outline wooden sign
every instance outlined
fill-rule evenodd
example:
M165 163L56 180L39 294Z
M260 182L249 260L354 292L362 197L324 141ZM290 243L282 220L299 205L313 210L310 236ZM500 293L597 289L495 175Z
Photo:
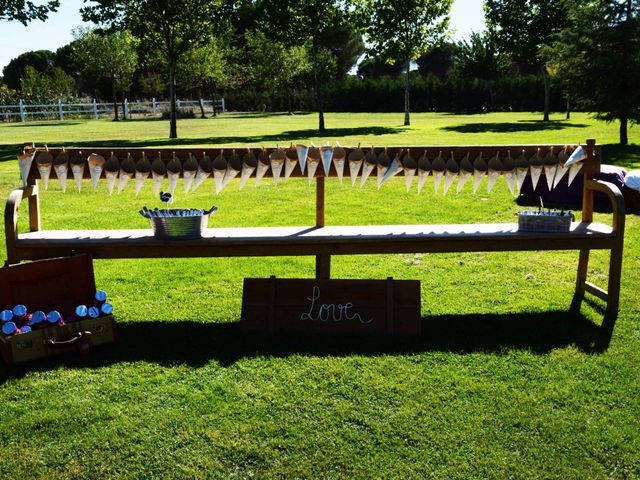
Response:
M419 335L421 331L420 325L420 283L416 280L356 280L278 279L272 277L267 279L251 278L244 279L241 325L242 332L331 333L369 333L393 335Z

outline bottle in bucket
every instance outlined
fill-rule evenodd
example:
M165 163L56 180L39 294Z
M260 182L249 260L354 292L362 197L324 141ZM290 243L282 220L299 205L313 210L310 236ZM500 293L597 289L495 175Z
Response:
M28 333L32 331L32 329L30 326L26 325L19 329L19 333L21 334Z
M5 323L13 320L13 314L12 310L6 310L0 311L0 322Z
M98 307L94 306L88 308L88 317L92 318L96 318L100 316L100 310Z

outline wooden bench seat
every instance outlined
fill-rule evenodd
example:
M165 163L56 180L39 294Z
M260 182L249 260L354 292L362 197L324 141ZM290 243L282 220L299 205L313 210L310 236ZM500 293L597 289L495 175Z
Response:
M117 230L47 230L19 234L16 244L18 258L30 260L88 252L95 258L227 257L232 256L260 256L373 254L484 251L569 250L587 246L592 249L611 249L615 240L611 227L600 223L582 223L574 222L569 233L518 232L516 224L422 225L403 225L296 227L214 228L205 230L202 239L174 241L156 240L151 229Z

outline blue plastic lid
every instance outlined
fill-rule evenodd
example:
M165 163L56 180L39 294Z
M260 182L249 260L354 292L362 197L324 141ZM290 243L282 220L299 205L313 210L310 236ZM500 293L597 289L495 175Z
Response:
M16 332L17 328L16 324L13 322L9 321L9 322L4 323L2 327L2 333L6 335L11 335Z
M13 312L14 316L18 317L22 317L26 315L27 313L27 309L25 305L19 304L15 306L14 305Z
M82 318L86 317L88 313L88 309L86 305L78 305L75 309L75 314L77 317Z
M107 298L107 296L106 292L102 290L98 290L95 295L95 300L99 301L100 302L105 302Z
M14 315L13 316L13 312L10 310L4 310L0 312L0 320L3 322L7 322L12 320Z
M88 315L92 318L96 318L100 316L100 311L97 307L93 306L88 309Z
M48 322L53 324L58 323L61 319L62 318L60 314L57 310L53 310L48 313L47 318Z
M112 314L113 310L113 306L111 305L112 304L106 303L101 306L101 310L103 314L108 315Z
M20 329L20 333L27 333L32 331L31 327L29 326L25 326L21 328Z
M44 312L42 311L35 311L31 316L31 322L34 324L39 324L45 321L46 320L46 316Z

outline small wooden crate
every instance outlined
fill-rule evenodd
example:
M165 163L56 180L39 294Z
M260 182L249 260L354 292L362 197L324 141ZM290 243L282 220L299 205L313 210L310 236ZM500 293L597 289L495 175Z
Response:
M0 268L0 308L9 308L18 303L26 305L30 311L39 310L48 311L55 309L68 313L78 304L92 304L96 290L91 257L86 254L72 257L46 260ZM40 359L70 351L85 351L94 346L112 342L116 339L115 321L113 315L109 315L36 330L31 332L7 337L0 334L0 352L5 362L11 364Z

